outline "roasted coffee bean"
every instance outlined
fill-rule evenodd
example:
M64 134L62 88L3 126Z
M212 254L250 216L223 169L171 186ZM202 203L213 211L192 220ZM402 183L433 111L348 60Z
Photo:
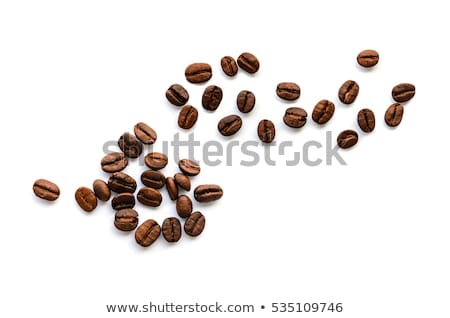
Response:
M375 116L372 110L366 108L359 110L357 118L358 124L362 131L368 133L373 131L375 127Z
M173 177L167 177L166 180L166 188L170 198L173 201L177 199L178 197L178 187Z
M132 158L137 158L142 153L143 149L143 144L132 134L128 133L124 133L120 138L118 142L119 147L127 157Z
M181 188L187 191L190 191L191 187L191 185L190 178L182 173L176 173L174 176L175 183Z
M164 220L162 226L162 230L163 236L166 240L166 241L171 243L176 242L180 239L182 234L181 229L181 224L179 220L175 217L169 217Z
M291 108L287 108L283 117L283 120L286 125L293 128L300 128L304 126L306 124L307 120L307 112L303 109L299 107L289 107Z
M135 229L137 227L138 223L138 214L136 211L131 208L127 208L119 210L115 213L115 219L114 224L117 229L124 231L131 231Z
M161 172L152 170L145 170L141 175L141 180L144 185L155 189L161 189L165 184L165 176Z
M156 241L160 235L161 231L161 229L159 225L155 220L151 219L147 220L139 226L136 230L135 235L135 239L138 244L144 247L148 247Z
M165 154L157 152L151 152L145 156L144 163L150 168L154 170L159 170L163 168L167 165L168 161L168 157Z
M106 172L111 173L118 172L124 169L128 164L128 160L123 152L114 152L106 155L102 158L101 163L102 170Z
M239 110L243 113L248 113L253 110L256 100L255 96L251 91L243 90L238 94L237 99L237 106Z
M201 212L197 211L191 214L191 215L186 221L184 225L184 229L185 233L191 236L195 237L199 235L203 232L205 225L205 218L204 216Z
M355 145L358 141L358 135L356 131L352 130L345 130L340 133L337 138L337 143L340 148L346 149L351 147Z
M312 118L316 123L321 125L327 123L332 117L334 113L335 107L334 103L328 100L320 100L313 109Z
M395 127L399 125L401 122L403 117L404 107L399 103L395 103L388 107L385 113L385 121L387 125L391 127Z
M189 99L189 95L188 92L182 85L178 84L173 84L167 89L166 93L166 97L169 102L176 106L182 106L186 104Z
M221 119L218 124L218 131L224 136L230 136L234 134L239 131L242 125L242 119L237 115L232 114L234 115L229 115Z
M299 85L295 83L291 82L282 82L277 85L276 92L277 96L285 100L291 101L295 100L299 98L301 93Z
M249 73L252 74L256 73L259 69L260 66L259 61L253 54L246 52L244 52L238 57L237 62L240 68Z
M98 199L102 201L107 201L109 200L111 195L111 191L108 186L106 182L102 180L98 179L93 182L93 190Z
M186 218L190 216L192 212L193 208L193 205L191 199L186 195L180 195L177 200L176 203L176 210L178 214L181 218Z
M200 83L208 81L212 76L212 69L210 65L206 63L193 63L188 66L185 71L185 76L188 81L192 83Z
M143 187L138 191L137 196L138 201L143 204L147 206L154 207L159 207L162 201L162 197L161 193L157 190L149 187Z
M156 141L157 137L157 134L153 128L142 122L138 122L134 127L134 132L137 138L144 144L152 144Z
M338 94L338 96L341 102L345 104L349 104L353 103L356 99L358 95L359 91L359 86L355 81L349 80L345 82L344 82L340 88Z
M134 193L136 189L137 185L137 184L134 178L133 178L127 174L122 172L116 172L111 175L108 181L108 185L111 190L117 193L122 193L126 192L130 193Z
M379 59L379 55L377 51L373 50L364 50L358 54L357 59L358 64L364 67L372 67L376 65L378 63Z
M275 127L272 121L265 119L259 122L257 130L258 135L261 141L265 143L271 143L275 137Z
M81 187L76 190L75 194L75 198L78 204L84 211L89 212L93 211L96 208L97 204L97 199L93 191L90 189L86 187Z
M223 96L223 92L221 88L219 86L213 85L209 85L211 86L206 87L203 93L202 98L202 106L207 110L211 111L215 111L219 106L221 102Z
M198 163L192 160L188 159L181 159L178 164L180 170L185 174L189 176L195 176L199 174L201 170L201 169Z
M404 102L408 101L414 97L415 93L415 87L413 84L407 83L403 83L396 85L392 90L392 96L395 101L400 102Z
M122 193L118 194L114 197L113 198L111 203L114 210L130 209L135 206L135 198L133 193Z
M221 60L221 65L223 72L227 75L231 77L236 75L238 71L238 66L235 59L233 57L229 56L224 56Z
M192 128L195 124L197 120L198 116L198 112L196 108L190 105L185 105L187 106L183 106L179 113L178 120L178 125L179 127L184 129L188 129Z
M54 183L50 181L43 179L39 179L34 182L32 189L36 196L40 198L48 201L52 201L56 200L59 196L60 194L60 190L58 186Z
M219 199L223 196L223 192L222 188L218 185L214 184L204 184L197 186L194 190L194 195L195 199L199 202L207 202L214 201Z

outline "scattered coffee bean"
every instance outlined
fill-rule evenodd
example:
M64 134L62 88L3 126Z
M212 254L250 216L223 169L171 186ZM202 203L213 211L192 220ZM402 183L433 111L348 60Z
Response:
M221 102L223 96L223 92L221 88L220 87L215 85L211 85L211 86L206 87L203 93L202 98L202 106L207 110L211 111L215 111L219 106Z
M131 231L135 229L137 227L138 223L138 213L134 210L131 208L126 208L120 210L115 213L115 219L114 224L117 229L124 231Z
M98 199L102 201L107 201L110 199L111 193L111 192L106 182L102 180L98 179L93 182L93 190Z
M113 210L132 209L135 205L135 198L133 193L121 193L112 198L112 202L111 202Z
M221 60L221 65L223 72L227 75L231 77L236 75L238 71L238 66L234 58L230 56L224 56Z
M145 156L144 163L150 168L154 170L159 170L163 168L167 165L168 161L168 157L165 154L157 152L151 152Z
M166 93L166 97L170 103L171 103L176 106L182 106L186 104L189 99L189 95L188 92L182 85L178 84L173 84L167 89Z
M221 119L218 124L218 131L224 136L229 136L233 135L240 130L240 129L242 125L242 119L237 115L232 114L234 115L229 115Z
M190 105L187 105L182 107L179 113L178 120L178 126L183 129L188 129L192 128L195 124L197 120L198 116L198 112L196 108Z
M128 133L124 133L120 138L118 142L119 147L127 157L132 158L137 158L142 153L143 149L143 144L132 134Z
M185 233L191 236L195 237L199 235L203 232L205 225L205 218L204 216L201 212L197 211L191 214L191 215L186 221L184 225L184 229Z
M387 125L391 127L395 127L399 125L401 122L403 117L404 107L399 103L395 103L388 107L385 113L385 121Z
M195 199L199 202L209 202L214 201L219 199L223 196L223 192L222 188L218 185L214 184L204 184L197 186L194 190L194 195Z
M400 102L406 102L413 98L415 94L415 87L413 84L407 83L403 83L396 85L392 90L392 96L395 101Z
M375 127L375 116L372 110L366 108L359 110L357 118L358 124L362 131L368 133L373 131Z
M141 175L141 181L145 186L150 187L156 189L160 189L165 185L165 181L166 177L159 171L149 170L145 170Z
M39 179L34 182L33 187L33 191L37 197L49 201L54 201L58 198L60 194L60 190L58 186L54 183L45 179Z
M297 107L291 107L286 109L283 119L284 123L288 126L294 128L300 128L304 126L306 124L307 120L307 113L303 108Z
M359 86L356 82L351 80L347 80L347 81L343 83L339 90L338 95L339 98L341 102L345 104L349 104L353 103L356 99L358 95L359 91Z
M142 122L138 122L134 127L134 132L137 138L144 144L152 144L156 141L157 137L157 134L153 128Z
M136 230L135 235L135 239L138 244L144 247L148 247L156 241L160 235L161 231L161 229L159 225L155 220L151 219L147 220L139 226Z
M318 124L322 125L328 122L332 117L334 113L335 107L334 103L328 100L320 100L316 105L313 110L312 117L313 120Z
M261 141L265 143L271 143L275 137L275 127L272 121L265 119L259 122L257 130L258 135Z
M157 190L149 187L143 187L138 191L137 196L138 201L143 204L147 206L154 207L159 207L162 201L162 197L161 193Z
M162 230L163 236L166 240L166 241L171 243L176 242L180 239L182 234L181 231L181 224L179 220L175 217L169 217L164 220L162 226Z
M182 173L176 173L174 176L175 183L181 188L187 191L190 191L191 187L191 185L190 178Z
M253 110L256 100L255 96L252 92L247 90L243 90L238 94L237 99L237 106L239 110L243 113L248 113Z
M358 141L358 135L356 131L352 130L345 130L340 133L337 138L337 143L340 148L346 149L351 147L355 145Z
M259 61L253 54L246 52L244 52L238 57L237 62L240 68L249 73L252 74L256 73L259 69L260 66Z
M210 65L206 63L193 63L188 66L185 71L185 76L188 81L192 83L200 83L208 81L212 76L212 70Z
M173 177L167 177L166 180L166 188L168 192L169 196L172 201L176 200L178 197L178 187Z
M199 174L201 170L201 169L198 163L192 160L188 159L181 159L178 164L180 170L185 174L189 176L195 176Z
M126 192L130 193L134 193L137 187L137 184L134 178L133 178L127 174L122 172L116 172L111 175L108 181L108 185L111 190L117 193L122 193Z
M373 50L364 50L358 54L357 59L358 64L366 68L375 66L379 61L379 55L377 51Z
M277 85L276 92L277 96L285 100L291 101L295 100L299 98L301 93L299 85L295 83L291 82L282 82Z
M176 210L178 214L181 218L186 218L190 216L192 212L193 208L193 205L191 199L186 195L180 195L176 201Z
M106 172L111 173L118 172L124 169L128 164L128 160L123 152L114 152L106 155L102 158L101 163L102 170Z
M86 187L81 187L76 190L75 194L75 198L78 204L84 211L89 212L93 211L96 208L97 204L97 199L93 191L90 189Z

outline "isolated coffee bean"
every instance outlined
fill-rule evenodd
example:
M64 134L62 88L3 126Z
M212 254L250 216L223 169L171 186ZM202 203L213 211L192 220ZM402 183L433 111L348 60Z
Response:
M277 96L285 100L292 101L298 99L300 96L300 88L298 84L291 82L282 82L277 85L276 92Z
M223 192L222 188L218 185L214 184L204 184L197 186L194 190L194 195L195 199L199 202L209 202L214 201L219 199L223 196Z
M356 82L351 80L347 80L347 81L343 83L339 90L338 95L339 98L341 102L345 104L349 104L353 103L358 95L359 91L359 86Z
M93 190L98 199L102 201L107 201L110 199L111 193L111 192L106 182L102 180L98 179L93 182Z
M212 76L212 70L210 65L206 63L193 63L188 66L185 71L185 76L188 81L192 83L200 83L208 81Z
M260 66L259 61L253 54L246 52L244 52L238 57L237 62L240 68L241 68L245 71L251 74L256 73L259 69Z
M238 66L234 58L230 56L224 56L221 60L221 65L223 72L227 75L231 77L236 75L238 71Z
M160 235L161 231L161 229L159 225L155 220L151 219L147 220L139 226L136 230L135 235L135 239L138 244L144 247L148 247L156 241Z
M299 107L291 107L286 109L283 119L284 123L288 126L294 128L300 128L304 126L306 124L307 120L307 112L303 109Z
M176 106L182 106L186 104L189 99L189 94L188 92L182 85L178 84L173 84L167 89L166 93L166 97L169 102Z
M118 172L124 169L128 164L128 160L123 152L114 152L106 155L102 158L101 163L102 170L106 172L111 173Z
M239 131L242 125L242 119L237 115L232 114L234 115L229 115L221 119L218 124L218 131L224 136L230 136L234 134Z
M388 107L385 113L385 121L387 125L391 127L395 127L399 125L401 122L403 117L404 107L399 103L395 103Z
M78 204L84 211L89 212L93 211L96 208L97 204L97 199L93 191L90 189L86 187L81 187L76 190L75 194L75 198Z
M181 229L181 224L179 220L175 217L169 217L164 220L162 226L162 230L163 236L166 240L166 241L171 243L176 242L180 239L182 234Z
M373 50L364 50L358 54L357 59L358 64L364 67L372 67L376 65L378 63L379 59L379 55L377 51Z
M157 134L153 128L142 122L138 122L134 127L134 133L139 140L144 144L152 144L156 141L157 137Z
M132 209L135 205L135 198L133 193L121 193L114 196L111 203L113 210Z
M151 152L145 156L144 163L150 168L154 170L159 170L163 168L167 165L168 161L168 157L165 154L157 152Z
M188 129L192 128L195 124L198 118L198 112L196 108L190 105L187 105L182 107L179 113L178 120L178 125L179 127L184 129Z
M143 204L147 206L154 207L159 207L162 201L162 197L161 193L157 190L149 187L143 187L138 191L137 196L138 201Z
M137 227L138 223L138 213L134 210L130 208L127 208L119 210L115 213L115 219L114 224L117 229L124 231L131 231L135 229Z
M191 187L191 183L190 178L182 173L176 173L174 176L175 183L181 188L187 191L190 191Z
M180 195L177 200L176 203L176 210L178 214L181 218L186 218L190 216L192 212L193 208L193 205L191 199L186 195Z
M265 119L259 122L257 130L258 135L261 141L265 143L271 143L273 140L275 136L275 127L272 121Z
M215 85L211 85L211 86L206 87L203 93L202 98L202 106L207 110L211 111L215 111L219 106L221 102L223 96L223 92L221 88L220 87Z
M111 190L117 193L122 193L126 192L130 193L134 193L137 187L137 184L134 178L133 178L127 174L122 172L116 172L111 175L108 181L108 185Z
M352 130L345 130L340 133L337 138L337 143L340 148L346 149L351 147L355 145L358 141L358 135L356 131Z
M368 133L373 131L375 127L375 116L372 110L366 108L359 110L357 118L358 124L362 131Z
M127 157L132 158L137 158L142 153L143 149L143 144L132 134L128 133L124 133L120 138L118 142L119 147Z
M166 188L170 198L173 201L177 199L178 197L178 187L173 177L167 177L166 180Z
M415 87L413 84L407 83L403 83L395 86L392 90L392 96L395 101L400 102L404 102L408 101L414 97L415 93Z
M145 170L141 175L141 181L145 186L150 187L155 189L159 189L163 187L165 185L165 181L166 177L161 172L152 170Z
M181 159L178 164L180 170L185 174L189 176L195 176L199 174L201 170L201 169L198 163L192 160L188 159Z
M239 110L243 113L248 113L253 110L256 100L255 96L252 92L247 90L243 90L238 94L237 99L237 106Z
M34 182L33 187L33 191L37 197L48 201L52 201L56 200L59 196L60 194L60 190L58 186L54 183L45 179L39 179Z
M328 100L320 100L316 105L313 110L312 117L313 120L318 124L322 125L328 122L332 117L334 113L335 107L334 103Z
M191 215L186 221L184 225L184 229L185 233L191 236L195 237L199 235L203 232L205 225L205 218L204 216L201 212L197 211L191 214Z

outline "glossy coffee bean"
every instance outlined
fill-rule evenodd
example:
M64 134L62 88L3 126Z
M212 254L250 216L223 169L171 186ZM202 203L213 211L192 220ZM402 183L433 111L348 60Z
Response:
M134 193L137 187L137 184L134 178L133 178L127 174L122 172L116 172L111 175L108 181L108 185L111 190L117 193L122 193L126 192L130 193Z
M188 66L185 71L185 76L188 81L192 83L200 83L208 81L212 76L212 69L210 65L206 63L193 63Z
M34 182L34 183L32 188L35 195L40 198L49 201L54 201L58 198L60 194L60 190L58 186L54 183L45 179L39 179Z
M124 133L120 138L118 142L119 147L127 157L132 158L137 158L142 153L143 149L143 144L132 134L128 133Z
M297 107L289 107L291 108L287 108L283 117L283 120L286 125L293 128L300 128L304 126L306 124L307 120L307 113L303 108Z
M162 226L162 230L163 236L166 240L166 241L171 243L176 242L180 239L182 234L180 221L175 217L169 217L164 220Z
M108 186L106 182L102 180L98 179L93 182L93 190L98 199L102 201L107 201L109 200L111 195L111 191Z
M266 143L270 143L274 140L275 136L275 127L272 121L265 119L259 122L257 130L258 136L262 142Z
M406 102L413 98L415 94L415 87L413 84L407 83L403 83L396 85L392 90L392 96L395 101L400 102Z
M151 152L145 156L144 163L150 168L154 170L159 170L163 168L167 165L168 161L168 157L165 154L157 152Z
M375 116L372 110L366 108L359 110L357 118L358 124L362 131L368 133L373 131L375 127Z
M256 100L255 96L252 92L247 90L243 90L238 94L237 99L237 106L239 110L243 113L248 113L253 110Z
M166 177L161 172L152 170L145 170L141 175L141 181L145 186L150 187L156 189L160 189L165 185L165 181Z
M135 205L135 198L133 193L122 193L118 194L114 197L113 198L111 203L113 210L132 209Z
M97 206L97 199L93 191L90 189L86 187L81 187L76 190L75 195L75 199L78 204L84 211L89 212L93 211Z
M353 103L356 99L358 95L359 91L359 86L355 81L349 80L345 82L344 82L340 88L338 94L338 96L341 102L345 104L349 104Z
M138 223L138 213L134 210L130 208L127 208L119 210L115 213L115 219L114 224L117 229L124 231L131 231L135 229L137 227Z
M301 93L299 85L295 83L291 82L282 82L277 85L276 92L277 96L285 100L291 101L295 100L299 98Z
M207 110L211 111L215 111L219 106L223 97L223 93L222 89L218 86L214 85L209 85L211 86L206 87L203 93L202 98L202 106Z
M176 106L182 106L186 104L189 99L189 94L188 92L182 85L178 84L173 84L167 89L166 93L166 97L168 101L172 104Z
M358 135L356 131L352 130L345 130L340 133L337 138L337 143L340 148L346 149L354 146L358 141Z
M134 133L139 140L144 144L152 144L156 141L157 137L157 134L153 128L142 122L138 122L134 127Z
M259 60L253 54L246 52L244 52L238 57L237 62L240 68L249 73L252 74L256 73L259 69L260 65Z
M162 197L161 193L157 190L149 187L143 187L138 191L137 196L138 201L143 204L147 206L154 207L159 207L162 201Z
M199 202L209 202L214 201L219 199L223 196L223 192L222 188L218 185L214 184L204 184L197 186L194 190L194 195L195 199Z
M238 132L242 126L242 119L237 115L232 114L234 115L229 115L221 119L218 124L218 132L224 136L230 136Z
M233 57L229 56L224 56L221 60L221 65L223 72L227 75L231 77L236 75L238 71L238 66L235 59Z
M180 195L176 201L176 210L178 214L181 218L186 218L190 216L192 212L193 208L193 205L191 199L186 195Z
M399 103L395 103L388 107L385 113L385 121L387 125L391 127L395 127L399 125L401 122L403 117L404 107Z
M322 125L328 122L332 117L334 113L335 108L335 104L328 100L320 100L315 106L313 110L312 117L313 120L318 124Z
M196 162L192 160L188 159L181 159L178 164L180 170L185 174L189 176L195 176L199 174L201 170L200 165Z
M204 216L201 212L197 211L191 214L191 215L186 221L184 225L184 229L185 233L191 236L195 237L199 235L203 232L205 225L205 218Z
M358 54L357 59L358 64L366 68L375 66L379 61L379 55L377 51L373 50L364 50Z
M114 152L106 155L102 158L101 163L101 167L103 171L110 173L118 172L124 169L128 164L128 160L123 152Z
M167 177L166 180L166 188L170 198L173 201L177 199L178 197L178 187L173 177Z
M186 191L190 191L191 187L191 183L190 178L182 173L176 173L174 176L175 183L179 186L178 187L183 189Z
M148 247L156 241L160 235L161 231L161 229L159 225L155 220L151 219L147 220L139 226L136 230L135 235L135 239L138 244L144 247Z
M192 128L195 124L198 118L198 112L196 108L190 105L187 105L182 107L179 113L178 120L178 126L183 129L188 129Z

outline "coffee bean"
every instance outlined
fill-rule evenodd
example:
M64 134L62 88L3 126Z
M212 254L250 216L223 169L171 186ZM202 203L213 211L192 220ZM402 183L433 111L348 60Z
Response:
M123 152L114 152L106 155L102 158L101 163L102 170L106 172L111 173L118 172L124 169L128 164L128 160Z
M197 211L191 214L191 215L186 221L184 225L184 229L185 233L191 236L195 237L199 235L203 232L205 225L205 218L204 216L201 212Z
M114 224L117 229L124 231L131 231L135 229L137 227L138 223L138 214L136 211L131 208L127 208L119 210L115 213L115 219Z
M347 81L343 83L339 90L338 95L339 98L341 102L345 104L349 104L353 103L356 99L358 95L359 91L359 86L356 82L351 80L347 80Z
M391 127L395 127L399 125L401 122L403 117L404 107L399 103L395 103L388 107L385 113L385 121L387 125Z
M175 217L169 217L164 220L162 226L162 230L163 236L166 240L166 241L171 243L176 242L180 239L182 234L181 231L181 224L179 220Z
M195 176L199 174L201 170L201 169L198 163L192 160L186 159L181 159L178 164L180 170L185 174L189 176Z
M138 244L144 247L148 247L156 241L160 235L161 231L161 229L159 225L156 221L152 219L148 219L137 228L135 234L135 239Z
M328 122L332 117L334 113L335 107L334 103L328 100L320 100L316 105L313 110L312 117L313 120L318 124L322 125Z
M240 68L249 73L252 74L256 73L259 69L260 65L258 60L253 54L246 52L244 52L238 57L237 62Z
M182 85L178 84L173 84L167 89L166 93L166 97L169 102L176 106L182 106L186 104L189 99L189 94L188 92Z
M221 60L221 65L223 72L227 75L231 77L236 75L238 71L238 66L234 58L230 56L224 56Z
M159 170L163 168L167 165L168 161L168 157L165 154L157 152L151 152L145 156L144 163L150 168L154 170Z
M191 187L191 182L189 177L181 173L176 173L174 176L175 183L181 188L187 191L190 191Z
M152 144L156 141L157 137L157 134L153 128L142 122L138 122L134 127L134 132L137 138L144 144Z
M355 145L358 141L358 135L356 131L352 130L345 130L340 133L337 138L337 143L340 148L346 149L351 147Z
M204 184L197 186L194 190L194 195L195 199L199 202L209 202L214 201L219 199L223 196L223 192L222 188L218 185L214 184Z
M358 64L364 67L372 67L376 65L378 63L379 59L379 55L377 51L373 50L364 50L358 54L357 59Z
M188 66L185 71L185 76L188 81L192 83L200 83L208 81L212 76L212 70L210 65L206 63L193 63Z
M178 197L178 187L173 177L167 177L166 180L166 188L168 192L169 196L172 201L176 200Z
M362 131L368 133L373 131L375 127L375 116L372 110L366 108L359 110L357 118L358 124Z
M256 100L255 96L251 91L243 90L238 94L237 99L237 106L239 110L243 113L248 113L253 110Z
M135 205L135 198L133 193L121 193L112 198L112 202L111 202L113 210L132 209Z
M304 126L306 124L307 120L307 112L303 109L299 107L291 107L286 109L283 119L284 123L288 126L294 128L300 128Z
M110 199L111 193L111 192L106 182L102 180L98 179L93 182L93 190L98 199L102 201L107 201Z
M143 149L143 144L132 134L128 133L124 133L120 138L118 142L119 147L127 157L132 158L137 158L142 153Z
M141 175L141 180L144 185L151 188L158 189L162 188L165 184L165 176L161 172L152 170L145 170Z
M414 97L415 93L415 87L413 84L407 83L403 83L396 85L392 90L392 96L395 101L400 102L404 102L408 101Z
M179 127L184 129L188 129L192 128L195 124L197 120L198 116L198 112L196 108L190 105L185 105L187 106L183 106L179 113L178 120L178 125Z
M137 196L138 201L143 204L147 206L154 207L159 207L162 201L162 197L161 193L157 190L149 187L143 187L138 191Z
M122 193L126 192L130 193L134 193L137 187L137 184L134 178L133 178L127 174L122 172L116 172L111 175L108 181L108 185L111 190L117 193Z
M81 187L76 190L75 194L75 198L78 204L84 211L89 212L93 211L96 208L97 204L97 199L93 191L90 189L86 187Z
M60 190L58 186L54 183L50 181L43 179L39 179L34 182L32 189L36 196L40 198L48 201L52 201L56 200L59 196L60 194Z
M239 131L242 125L242 119L237 115L232 114L234 115L229 115L221 119L218 124L218 131L224 136L230 136L234 134Z
M202 98L202 106L207 110L211 111L215 111L219 106L221 102L223 95L222 89L219 87L215 85L211 85L211 86L206 87L203 93Z
M295 100L299 98L301 93L299 85L295 83L291 82L282 82L277 85L276 92L277 96L285 100L291 101Z
M272 121L264 119L259 122L257 130L258 135L261 141L265 143L271 143L273 140L275 136L275 127Z
M190 216L192 212L193 208L193 205L191 199L186 195L180 195L177 200L176 203L176 210L178 214L181 218L186 218Z

